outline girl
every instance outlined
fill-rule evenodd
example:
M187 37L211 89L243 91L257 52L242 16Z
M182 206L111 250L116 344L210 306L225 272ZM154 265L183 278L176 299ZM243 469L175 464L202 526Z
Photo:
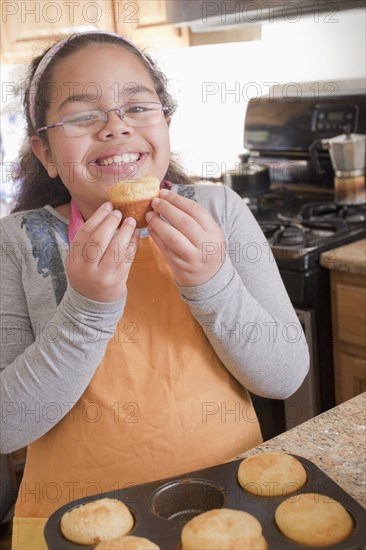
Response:
M2 220L2 321L1 390L4 405L1 430L1 452L8 453L28 444L27 461L15 511L13 545L19 548L43 548L42 529L45 519L58 507L73 499L175 475L224 462L261 443L260 429L247 390L265 397L285 399L299 387L308 369L308 352L304 337L262 232L240 197L223 186L194 186L170 160L169 125L175 106L166 88L166 81L151 59L121 37L113 34L93 32L74 35L56 44L33 63L25 101L31 149L23 154L21 190L13 213ZM141 237L132 218L122 219L108 201L108 188L116 181L151 174L161 179L160 197L152 200L153 211L146 216L147 231Z

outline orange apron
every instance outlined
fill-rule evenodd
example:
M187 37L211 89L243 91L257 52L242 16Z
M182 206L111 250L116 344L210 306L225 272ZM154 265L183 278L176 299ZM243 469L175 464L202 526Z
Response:
M47 433L28 447L27 460L15 510L13 548L21 550L46 548L44 540L36 542L46 518L59 507L74 499L172 476L224 462L257 445L262 441L259 425L247 392L224 367L188 307L181 299L171 271L151 237L142 238L128 280L128 293L125 311L106 349L105 355L90 383L78 402L63 419Z

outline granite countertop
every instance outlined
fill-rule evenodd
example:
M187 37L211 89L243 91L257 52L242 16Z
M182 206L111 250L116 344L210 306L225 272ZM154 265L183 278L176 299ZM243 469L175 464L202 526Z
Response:
M320 264L331 270L336 270L356 274L366 274L366 238L343 246L336 249L327 251L321 254L320 259Z
M365 442L366 430L366 391L356 397L339 405L288 431L283 433L238 457L242 458L255 454L259 451L283 451L298 455L310 460L347 492L360 504L366 508L366 470L365 466L366 452Z

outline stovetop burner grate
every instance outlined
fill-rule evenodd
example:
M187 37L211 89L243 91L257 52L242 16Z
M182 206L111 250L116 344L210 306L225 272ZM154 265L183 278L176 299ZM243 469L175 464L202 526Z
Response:
M341 235L345 235L349 232L349 228L347 222L341 219L333 219L303 220L300 224L279 215L279 222L269 221L258 221L266 237L273 245L290 247L293 246L312 247L317 243L326 239L337 238Z
M366 205L341 205L327 200L311 201L301 194L297 194L280 189L265 196L257 197L255 201L251 200L249 205L271 247L279 267L303 271L307 269L310 265L315 266L319 261L320 253L366 237ZM282 203L276 204L278 197L287 197Z
M299 211L299 217L304 220L323 219L330 219L339 218L345 220L349 225L365 223L366 219L366 204L352 205L343 205L332 202L311 202L303 204Z

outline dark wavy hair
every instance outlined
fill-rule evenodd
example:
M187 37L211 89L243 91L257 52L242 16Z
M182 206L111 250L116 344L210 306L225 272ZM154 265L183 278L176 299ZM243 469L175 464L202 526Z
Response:
M27 125L27 142L20 154L19 168L15 175L17 187L13 212L39 208L49 204L54 207L70 202L71 196L60 177L50 178L46 170L33 152L30 145L30 138L36 134L36 129L46 125L46 112L50 102L50 96L49 89L52 84L52 74L58 62L92 43L117 45L124 48L132 53L142 62L152 78L158 96L162 104L168 108L164 116L170 116L176 111L176 103L167 90L167 78L158 68L154 60L121 37L100 33L86 33L77 35L71 35L68 40L54 56L36 83L35 96L35 128L32 122L29 112L30 102L30 86L37 67L49 48L41 55L35 58L30 66L24 98L24 107ZM175 183L190 184L194 183L194 179L189 177L183 170L177 161L171 158L165 178ZM46 134L43 139L47 139Z

